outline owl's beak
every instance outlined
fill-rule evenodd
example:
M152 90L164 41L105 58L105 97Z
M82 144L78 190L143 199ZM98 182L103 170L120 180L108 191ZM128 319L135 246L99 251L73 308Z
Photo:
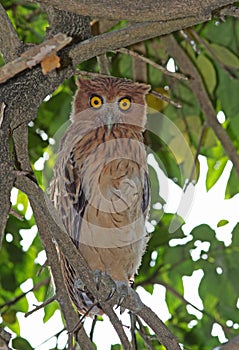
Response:
M106 118L106 124L107 130L107 134L110 135L114 122L115 123L113 114L111 110L110 109L107 113Z

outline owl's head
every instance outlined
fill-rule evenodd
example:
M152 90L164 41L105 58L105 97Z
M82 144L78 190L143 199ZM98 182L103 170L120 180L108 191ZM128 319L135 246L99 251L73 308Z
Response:
M146 107L145 96L150 89L150 86L145 84L132 82L133 81L117 78L108 77L104 78L98 78L90 80L80 78L77 82L78 87L74 100L72 120L73 121L85 123L94 127L99 127L106 124L109 128L115 124L122 124L130 126L136 126L143 130L146 122Z

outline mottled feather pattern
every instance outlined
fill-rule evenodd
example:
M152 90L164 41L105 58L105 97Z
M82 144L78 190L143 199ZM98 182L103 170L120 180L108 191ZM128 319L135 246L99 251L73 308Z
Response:
M146 155L142 133L144 129L146 120L145 107L145 95L149 89L148 85L136 83L122 79L110 78L100 78L93 80L80 79L78 83L79 87L74 100L73 112L71 117L72 123L62 139L52 181L50 186L51 198L60 215L68 233L92 270L100 270L108 274L116 281L122 281L130 284L138 270L148 240L145 228L145 220L148 210L150 196ZM62 267L64 278L70 297L80 313L86 312L95 301L93 297L86 288L78 288L76 282L78 277L66 258L61 254ZM99 304L93 307L89 315L102 314ZM90 108L91 97L96 95L94 108ZM123 97L122 111L119 104ZM106 121L110 118L110 126Z

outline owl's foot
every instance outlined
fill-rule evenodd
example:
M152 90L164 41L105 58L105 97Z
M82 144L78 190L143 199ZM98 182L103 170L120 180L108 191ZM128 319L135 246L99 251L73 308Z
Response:
M128 284L127 282L119 281L115 281L107 274L99 270L97 270L93 272L93 277L96 284L97 291L98 290L102 287L106 289L109 293L106 298L105 301L107 301L111 299L117 290L118 297L117 298L116 308L120 308L120 313L122 314L125 310L126 309L122 307L122 304L125 299L129 294L129 290L132 289Z
M125 311L125 307L123 305L126 298L129 298L132 309L136 311L142 309L142 303L137 293L131 287L128 282L122 281L115 281L107 274L99 270L95 270L93 273L93 277L97 290L104 289L106 297L101 301L107 301L111 299L116 292L117 292L116 308L120 308L120 312L121 314ZM80 278L77 278L74 284L74 287L82 291L86 291L86 287ZM100 305L100 299L99 302Z
M109 293L106 298L105 301L107 301L112 298L117 288L116 284L112 278L107 274L99 270L95 270L93 273L93 277L96 285L97 290L99 290L102 284L106 290L109 290Z

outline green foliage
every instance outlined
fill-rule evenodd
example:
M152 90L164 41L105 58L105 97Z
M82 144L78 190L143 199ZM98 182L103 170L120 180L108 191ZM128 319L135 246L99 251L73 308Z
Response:
M47 20L47 16L42 12L37 4L29 3L26 2L24 3L14 0L4 0L3 3L4 7L7 9L7 13L13 24L16 29L20 39L26 43L40 43L45 35L45 30L48 24Z
M14 346L14 349L21 350L31 350L33 349L29 343L29 342L24 339L20 337L15 337L17 338L13 339L12 345Z
M168 327L184 346L192 350L210 350L219 344L218 338L211 335L213 324L220 324L229 338L234 335L239 324L238 307L239 287L237 282L239 254L239 224L233 229L231 243L227 245L219 240L214 230L203 222L192 230L191 234L185 235L183 223L171 234L169 228L175 220L174 211L165 213L164 210L168 200L162 194L162 185L158 183L156 167L149 166L152 193L151 210L149 221L151 221L151 238L136 280L136 285L142 285L149 293L153 294L155 283L166 287L166 300L171 317L167 322ZM43 249L38 235L34 234L34 218L29 213L29 203L27 197L18 191L12 207L24 217L22 222L13 216L9 217L0 257L0 308L3 327L8 326L17 336L11 344L16 349L32 349L31 345L21 335L17 312L27 312L32 305L28 305L27 294L22 292L21 285L30 278L36 288L33 292L39 303L45 301L52 292L48 282L49 272L46 268L38 275L41 265L35 260ZM238 73L239 61L238 56L239 22L228 17L225 22L211 21L193 29L201 39L199 43L194 35L194 44L182 37L176 38L201 75L215 110L225 112L226 121L222 124L239 152L239 119L238 98L239 84ZM222 175L228 160L223 148L211 129L207 129L201 140L204 119L197 98L184 80L174 81L155 68L148 66L148 82L158 91L162 92L164 87L168 85L167 96L182 103L180 111L166 102L157 107L177 128L179 135L185 140L192 155L198 153L206 157L208 168L205 185L208 190L212 189ZM66 128L71 109L71 103L76 87L73 78L66 81L50 96L40 106L37 117L29 126L29 152L32 165L41 186L47 190L52 173L56 151L53 145L54 141L58 141L62 132L61 127ZM171 134L167 144L151 130L145 137L157 163L167 178L183 188L186 180L182 175L185 170L187 162L187 154L174 152L172 150L180 150L182 139ZM46 16L36 4L4 0L3 4L20 37L24 42L38 43L43 40L47 23ZM184 297L185 287L183 278L192 276L195 271L203 271L203 276L199 283L198 293L203 303L202 311L193 312L188 307L189 303ZM111 53L111 75L133 78L132 57L125 55ZM169 58L159 38L145 42L146 54L153 62L166 64ZM230 198L239 193L238 177L232 169L226 189L226 199ZM50 320L59 305L56 301L44 308L43 322ZM81 69L98 71L97 60L93 59L80 65ZM214 229L226 228L230 224L227 218L221 217ZM138 350L146 349L141 336L137 334ZM26 248L26 238L21 235L22 230L33 238ZM157 350L164 348L151 338L153 348ZM112 350L121 349L121 345L116 344L111 346ZM114 29L123 27L126 23L122 21ZM232 326L227 326L227 320L232 320ZM158 126L165 127L159 119ZM37 164L42 159L42 168ZM0 56L0 66L4 63ZM197 258L192 254L197 251ZM200 138L202 143L198 149ZM47 283L38 284L43 281Z

